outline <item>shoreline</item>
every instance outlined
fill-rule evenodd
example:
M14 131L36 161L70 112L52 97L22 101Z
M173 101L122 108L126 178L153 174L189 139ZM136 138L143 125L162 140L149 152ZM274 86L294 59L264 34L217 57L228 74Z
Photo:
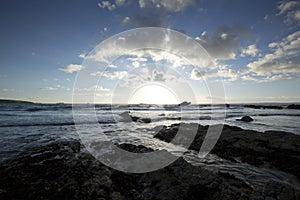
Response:
M300 187L271 180L265 180L264 185L253 185L229 173L225 173L220 171L214 172L199 166L195 166L180 158L170 165L160 170L143 174L130 174L114 170L104 165L87 153L78 140L58 142L43 146L35 147L24 152L13 158L7 160L0 164L0 198L22 199L32 199L36 198L49 199L65 198L80 199L93 199L97 198L110 199L195 199L199 198L208 199L257 199L264 197L283 199L300 199ZM275 169L294 176L299 182L300 160L300 136L291 133L271 131L263 133L225 125L220 138L211 153L236 164L247 164L251 166ZM196 137L189 149L197 151L201 146L207 126L202 126L198 124L181 124L183 128L199 127ZM155 137L170 142L180 124L174 124L168 127L163 127ZM135 152L145 152L154 150L146 147L123 143L118 146L125 150ZM248 174L254 176L256 174Z

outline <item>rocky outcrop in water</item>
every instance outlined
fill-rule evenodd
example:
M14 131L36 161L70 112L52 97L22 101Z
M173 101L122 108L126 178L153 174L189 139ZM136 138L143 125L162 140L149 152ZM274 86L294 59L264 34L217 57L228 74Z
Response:
M177 105L180 106L187 106L191 104L191 102L183 101L185 102L183 102Z
M238 127L224 125L221 135L211 152L223 158L235 162L238 160L255 166L262 167L266 166L271 168L275 168L284 172L292 174L300 179L300 135L277 131L267 131L263 133L249 130L244 130ZM189 137L191 130L197 130L197 133L189 149L199 151L208 130L208 126L203 126L196 124L176 124L169 126L157 127L155 130L159 132L154 136L157 138L170 143L177 133L180 127L181 131L186 134L181 137ZM186 139L180 138L184 141Z
M300 109L300 105L292 104L290 105L288 105L286 109Z
M151 119L149 118L142 118L134 116L131 115L130 112L124 112L120 114L121 118L121 121L124 122L134 122L147 123L151 123Z
M268 105L244 105L245 108L261 109L283 109L283 107L282 106Z
M237 121L250 122L254 121L253 120L253 118L249 116L243 116L241 119L237 119Z

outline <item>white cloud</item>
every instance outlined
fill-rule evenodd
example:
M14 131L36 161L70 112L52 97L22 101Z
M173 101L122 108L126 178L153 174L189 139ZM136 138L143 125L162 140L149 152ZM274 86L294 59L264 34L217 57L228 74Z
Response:
M86 56L86 54L82 53L78 55L78 57L84 59Z
M191 73L190 78L193 80L198 80L212 78L216 80L222 80L227 82L236 81L239 77L238 73L231 69L219 69L214 71L200 72L194 68Z
M127 60L131 61L142 62L146 62L149 60L147 58L141 57L135 57L133 58L128 58Z
M228 82L231 81L236 81L239 77L239 76L238 72L237 72L232 69L225 69L221 70L218 70L217 74L219 78L223 78L224 80Z
M281 1L278 6L278 10L281 11L277 14L280 15L286 13L286 12L291 10L299 5L299 2L295 1Z
M298 1L281 1L279 4L278 8L279 12L277 15L281 15L285 14L285 18L284 23L286 23L288 25L293 24L293 22L295 22L300 23L300 12L299 8L300 4Z
M123 23L126 24L130 22L130 17L126 16L123 20Z
M250 56L255 57L259 52L259 51L256 46L255 44L251 45L250 45L244 49L242 49L242 51L241 56L243 57L247 55Z
M110 40L108 40L101 44L101 48L96 48L92 54L88 55L86 59L90 59L99 62L108 64L112 60L116 59L120 56L137 57L140 59L148 59L159 63L159 61L172 63L174 68L185 65L190 65L190 62L197 66L202 67L207 67L211 63L209 58L205 51L193 40L189 38L182 38L182 35L177 34L173 33L171 34L167 31L158 31L154 28L149 28L148 27L149 31L141 31L127 37L120 37ZM145 40L145 37L150 38Z
M136 61L132 62L132 64L134 68L138 68L140 65L140 63Z
M94 86L86 88L75 88L74 90L78 92L108 92L111 90L107 88L105 88L102 86L94 85Z
M247 65L247 68L244 73L243 80L249 80L251 79L259 81L272 81L282 79L289 79L294 78L299 76L300 70L300 30L291 34L284 38L279 42L273 42L268 45L272 53L265 54L264 56L255 61L251 62Z
M193 0L139 0L139 4L140 8L145 8L150 6L154 6L158 8L160 8L162 7L169 11L173 11L175 12L180 11L184 9L188 6L192 4L193 2Z
M109 11L113 11L114 10L118 7L123 6L125 4L125 0L116 0L114 1L116 2L112 3L109 1L103 1L99 3L98 2L98 6L101 8L108 9Z
M117 6L121 6L125 4L125 0L115 0L115 3Z
M121 79L128 73L125 71L121 71L107 72L100 71L96 72L89 74L93 76L98 76L105 77L111 80Z
M190 79L191 78L193 80L198 80L202 79L202 76L200 72L194 68L191 73Z
M59 70L67 73L71 73L79 71L83 69L84 67L82 65L74 64L70 64L64 67L60 68L59 69Z
M5 88L1 90L4 92L14 92L16 90L14 89L9 89Z
M99 3L98 2L98 6L101 8L106 8L110 11L114 10L116 7L116 5L111 3L108 1L103 1Z
M297 10L294 15L294 18L298 21L300 21L300 10Z
M47 91L54 91L59 89L56 87L44 87L39 89Z

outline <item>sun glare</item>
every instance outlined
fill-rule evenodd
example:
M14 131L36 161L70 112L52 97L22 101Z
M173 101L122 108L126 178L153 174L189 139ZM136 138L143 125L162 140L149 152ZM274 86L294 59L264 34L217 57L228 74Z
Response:
M131 104L141 104L139 103L146 104L155 104L159 105L166 104L178 104L179 102L177 95L169 88L164 85L155 83L147 83L136 89L131 96L128 103Z

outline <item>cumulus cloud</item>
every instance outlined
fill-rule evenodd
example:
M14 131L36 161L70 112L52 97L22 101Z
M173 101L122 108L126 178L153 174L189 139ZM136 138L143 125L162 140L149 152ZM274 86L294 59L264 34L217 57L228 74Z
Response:
M255 57L259 52L259 51L254 43L253 45L249 45L249 46L243 49L242 50L241 56L243 57L246 56L250 56Z
M265 54L264 56L255 61L251 62L247 65L247 69L244 74L243 79L247 80L254 79L252 80L259 79L264 79L264 81L272 81L282 79L290 79L299 76L300 70L300 30L291 34L284 38L279 42L273 42L268 45L272 53Z
M206 32L204 32L199 36L195 38L208 52L212 58L219 60L235 59L238 51L239 51L240 47L240 43L242 38L246 39L246 40L250 38L251 34L251 30L243 26L239 26L237 25L231 27L227 26L223 26L218 28L215 32L210 35Z
M71 73L79 71L83 69L84 67L82 65L74 64L70 64L64 67L60 68L59 69L59 70L67 73Z
M163 8L169 11L173 11L175 12L180 11L184 9L188 6L192 4L193 2L193 0L139 0L139 4L140 8L152 7L154 6L158 8Z

